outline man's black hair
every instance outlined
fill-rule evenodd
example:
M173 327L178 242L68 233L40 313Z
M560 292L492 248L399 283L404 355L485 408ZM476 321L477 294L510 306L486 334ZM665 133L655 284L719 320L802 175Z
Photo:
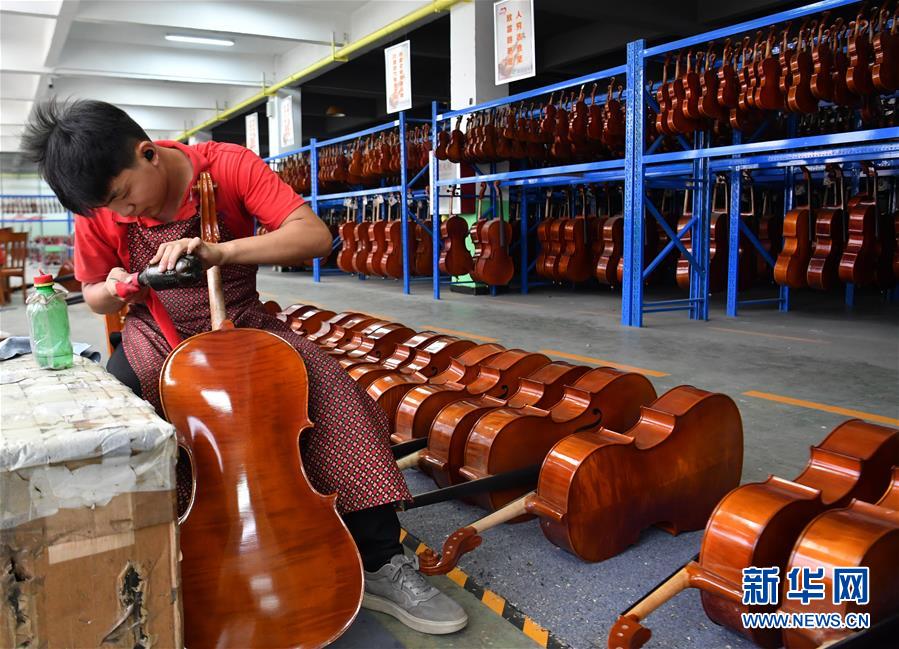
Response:
M144 130L122 110L108 103L92 100L76 100L62 103L55 100L36 106L23 137L25 154L38 165L40 173L66 208L78 214L90 215L94 208L104 205L108 195L112 179L136 163L135 146L138 142L150 139Z

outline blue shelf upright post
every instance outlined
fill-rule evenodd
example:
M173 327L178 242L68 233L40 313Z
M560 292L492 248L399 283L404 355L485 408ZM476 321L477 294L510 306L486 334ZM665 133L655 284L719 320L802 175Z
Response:
M624 236L621 321L623 325L641 327L643 310L643 258L645 177L643 165L644 133L646 104L643 97L644 79L644 39L627 43L626 86L624 197L623 211L625 220Z
M437 183L439 179L439 173L438 160L435 155L437 144L437 101L432 101L432 126L431 131L432 145L428 160L429 168L429 198L431 211L432 257L432 276L433 298L440 299L440 274L439 261L441 248L440 233L439 190Z
M708 320L709 266L710 222L710 185L712 181L709 174L707 157L699 157L693 161L692 186L692 205L694 222L691 232L691 244L693 256L697 263L690 267L690 320ZM706 133L698 132L694 136L694 145L696 149L704 148Z
M529 232L528 215L528 193L526 188L522 187L520 193L520 201L519 222L520 230L519 234L520 238L520 290L521 294L525 294L529 293L528 278L529 254L528 247L528 236Z
M728 221L728 246L727 293L726 312L728 317L736 317L738 309L739 271L739 258L740 214L741 171L737 168L730 171L729 187L730 195ZM743 254L752 254L752 249L747 249ZM749 191L753 191L750 186Z
M311 180L310 184L311 192L311 199L313 211L318 215L318 172L317 149L317 142L316 138L310 138L310 168ZM316 283L321 281L321 264L319 258L313 259L313 279Z
M788 211L793 210L795 195L794 168L788 165L785 170L784 207L784 217ZM778 307L779 311L784 312L788 312L790 308L790 288L784 285L779 285L778 298L779 298Z
M399 141L401 166L400 173L400 183L402 188L400 197L401 211L402 248L403 262L403 294L410 294L410 280L409 257L408 253L409 247L408 207L407 196L408 192L407 185L408 181L407 158L406 131L405 111L399 111Z

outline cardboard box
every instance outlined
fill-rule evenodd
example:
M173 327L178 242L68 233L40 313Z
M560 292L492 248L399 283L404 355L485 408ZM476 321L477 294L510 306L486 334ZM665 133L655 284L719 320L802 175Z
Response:
M183 647L177 525L175 521L174 460L177 453L174 430L143 401L96 364L81 358L71 370L52 372L37 369L29 355L0 364L0 608L0 647Z

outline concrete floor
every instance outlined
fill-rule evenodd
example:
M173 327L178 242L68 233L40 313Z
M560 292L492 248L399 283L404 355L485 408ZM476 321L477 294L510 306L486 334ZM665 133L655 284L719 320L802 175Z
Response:
M357 310L384 316L418 329L441 328L494 339L506 346L593 358L593 364L624 364L664 375L650 377L659 393L685 383L731 395L741 411L744 428L744 482L762 480L771 474L793 479L807 462L809 448L854 411L899 426L899 303L884 303L876 294L861 294L856 309L846 310L839 296L795 292L791 313L780 313L768 306L744 309L738 319L725 318L720 297L713 303L710 322L689 321L683 312L647 314L642 330L619 325L620 297L610 292L537 289L529 295L467 296L444 290L442 301L433 301L429 283L414 283L412 296L403 296L399 282L371 279L364 282L345 276L329 276L316 285L309 275L260 271L258 285L262 300L274 299L282 305L310 302L336 311ZM609 626L619 612L694 555L699 549L701 531L674 537L654 529L644 533L639 543L624 553L600 564L585 564L547 542L534 521L488 531L482 547L464 557L459 566L479 584L497 592L565 644L578 648L604 646ZM502 647L533 646L533 642L446 578L436 582L469 609L473 620L465 633L443 638L425 638L378 614L363 614L339 645L433 647L491 646ZM696 591L683 593L648 619L654 635L650 647L751 647L740 637L711 623L702 611ZM447 534L483 515L478 509L454 501L400 514L404 527L431 547L440 547ZM106 354L102 320L80 305L70 308L74 340L89 342ZM14 334L28 331L18 293L12 307L0 308L0 329ZM415 494L434 487L423 475L410 470L406 477ZM752 390L803 401L802 406L745 395Z

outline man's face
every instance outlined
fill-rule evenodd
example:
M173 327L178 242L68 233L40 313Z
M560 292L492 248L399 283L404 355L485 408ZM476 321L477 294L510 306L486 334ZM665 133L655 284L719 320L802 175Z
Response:
M158 218L164 207L166 196L166 187L155 147L149 142L142 142L135 146L136 161L133 166L124 170L110 181L107 203L105 206L121 215L148 218Z

